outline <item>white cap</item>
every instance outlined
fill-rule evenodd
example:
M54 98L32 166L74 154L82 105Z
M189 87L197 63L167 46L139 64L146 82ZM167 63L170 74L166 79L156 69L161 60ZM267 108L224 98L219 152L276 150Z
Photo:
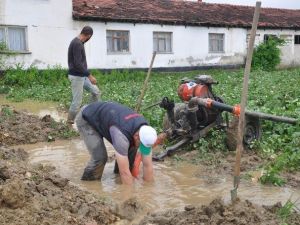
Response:
M140 140L145 147L150 147L156 142L157 138L157 134L156 130L152 127L150 126L144 125L140 128L139 133Z

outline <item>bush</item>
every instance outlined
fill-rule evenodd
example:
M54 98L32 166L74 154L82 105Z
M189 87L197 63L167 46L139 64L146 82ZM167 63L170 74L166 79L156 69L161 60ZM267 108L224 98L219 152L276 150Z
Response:
M280 59L280 55L281 51L279 47L285 43L284 40L270 37L268 40L258 45L255 49L253 54L252 67L255 70L259 70L270 71L274 70L281 60Z
M20 66L19 65L15 67L17 68L10 68L10 69L6 71L3 81L3 84L8 86L31 87L38 85L42 85L49 86L57 84L66 84L67 80L66 71L64 70L60 67L49 68L45 70L39 70L35 67L31 67L25 70Z

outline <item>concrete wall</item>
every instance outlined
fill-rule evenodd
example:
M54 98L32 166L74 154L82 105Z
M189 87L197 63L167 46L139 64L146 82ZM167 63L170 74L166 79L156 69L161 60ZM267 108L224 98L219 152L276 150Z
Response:
M259 43L264 41L264 36L265 34L270 35L275 35L286 40L286 43L282 46L280 47L281 51L281 62L279 66L279 67L283 68L288 67L295 67L300 66L300 45L295 45L294 42L294 35L300 35L300 31L281 29L283 30L258 30L257 33L257 40L259 40L255 43Z
M89 45L94 47L88 50L91 60L91 65L103 68L130 68L139 67L143 68L148 67L152 56L153 48L153 32L158 31L173 32L173 53L169 54L158 54L155 61L155 67L181 67L192 66L215 65L238 64L243 63L243 57L245 46L246 31L239 29L210 28L175 26L165 26L155 25L111 23L106 24L100 23L93 23L89 24L95 29L95 34ZM130 30L130 52L122 54L107 54L106 49L106 30ZM221 54L212 54L208 53L208 32L217 33L225 33L225 53ZM242 37L234 41L235 36Z
M198 66L231 65L243 64L246 53L247 45L247 30L238 28L216 28L155 25L147 24L112 23L72 21L72 0L0 0L0 25L18 25L27 26L28 54L19 54L10 58L10 63L23 63L25 67L34 65L41 69L45 68L48 66L60 65L67 68L67 51L69 43L80 31L84 25L91 25L94 29L94 35L90 41L86 44L86 49L88 64L89 68L100 68L104 69L125 68L144 68L148 67L151 59L153 48L153 32L158 31L173 32L173 50L172 54L158 54L153 67L183 67ZM106 30L130 30L130 52L122 54L108 54L106 44ZM225 53L211 54L208 50L208 33L225 33ZM295 48L291 46L293 50L293 56L290 55L288 46L284 51L288 58L285 63L300 64L299 52L300 48ZM263 40L263 30L261 34L258 38ZM270 34L270 31L264 32Z
M47 67L49 65L61 64L62 66L66 66L67 48L70 40L77 34L80 24L72 22L72 1L70 0L1 0L0 3L2 9L2 13L0 17L0 25L12 25L27 26L27 31L28 49L31 54L19 54L11 58L10 63L23 63L27 67L31 65L35 65L42 69Z

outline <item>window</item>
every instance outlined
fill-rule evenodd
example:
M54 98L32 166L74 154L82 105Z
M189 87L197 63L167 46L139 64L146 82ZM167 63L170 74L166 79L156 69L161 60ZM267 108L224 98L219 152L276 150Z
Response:
M217 53L224 52L224 34L212 33L210 33L209 36L209 52L213 53Z
M13 26L0 26L0 42L5 44L5 46L9 49L7 50L18 52L25 52L27 51L26 36L26 29L25 27Z
M280 35L280 39L284 41L285 42L281 45L286 46L287 46L291 45L293 40L293 36L292 35L282 34Z
M300 44L300 35L295 35L294 42L294 44Z
M129 51L129 31L121 31L111 30L107 30L107 52L110 53L128 53Z
M264 42L266 42L271 38L275 40L279 38L275 35L265 34L264 37Z
M172 53L172 32L154 32L153 35L153 50L157 52L158 53Z

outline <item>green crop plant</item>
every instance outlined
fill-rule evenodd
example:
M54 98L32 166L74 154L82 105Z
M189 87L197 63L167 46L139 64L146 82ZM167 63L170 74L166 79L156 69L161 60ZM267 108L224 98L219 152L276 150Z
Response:
M299 199L295 201L293 201L289 199L282 207L278 209L277 213L280 219L282 220L283 224L288 224L289 220L290 217L292 213L296 211L297 206L296 205Z

